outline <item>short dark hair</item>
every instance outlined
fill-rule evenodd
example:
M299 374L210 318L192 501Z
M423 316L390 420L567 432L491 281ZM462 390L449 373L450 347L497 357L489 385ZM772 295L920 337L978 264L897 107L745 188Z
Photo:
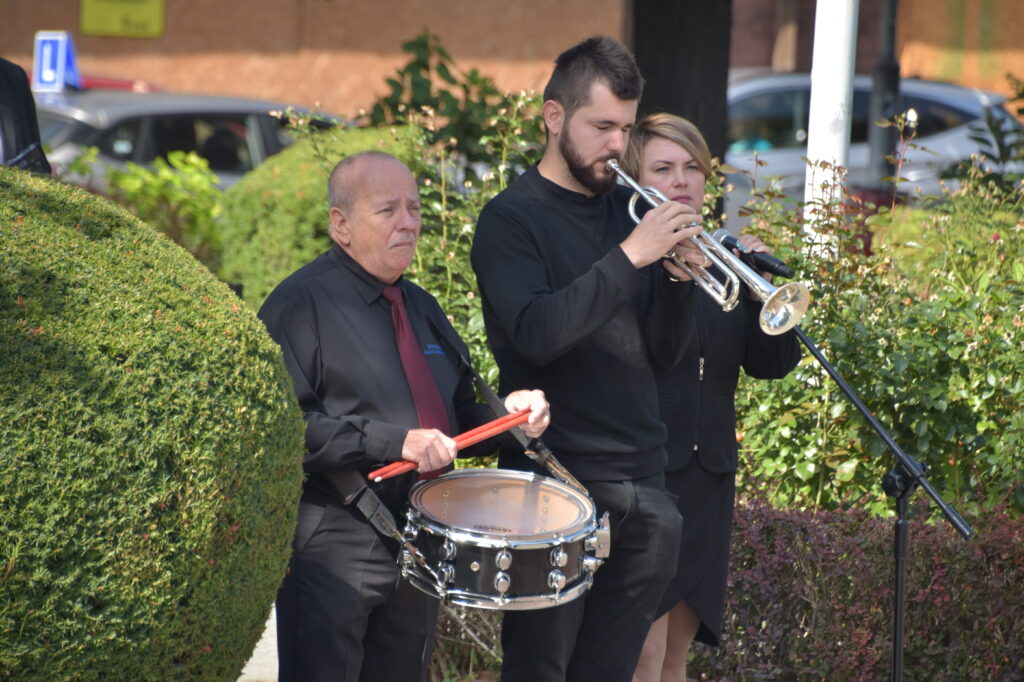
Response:
M621 43L607 36L594 36L583 41L560 54L555 61L555 68L544 90L543 97L545 101L552 100L562 104L567 119L579 108L589 103L591 86L596 82L603 82L618 99L625 100L639 100L642 94L644 82L633 56Z

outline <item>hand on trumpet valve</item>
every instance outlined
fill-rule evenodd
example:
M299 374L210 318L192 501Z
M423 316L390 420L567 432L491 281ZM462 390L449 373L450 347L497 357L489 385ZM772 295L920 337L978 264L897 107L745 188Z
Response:
M700 215L693 213L689 207L672 201L667 201L647 211L621 246L626 255L635 266L639 268L660 260L676 246L687 242L702 230Z
M675 258L665 258L661 263L671 277L678 280L686 281L692 279L679 265L680 260L693 270L710 268L712 262L697 245L693 239L687 239L674 245L669 255L674 254Z

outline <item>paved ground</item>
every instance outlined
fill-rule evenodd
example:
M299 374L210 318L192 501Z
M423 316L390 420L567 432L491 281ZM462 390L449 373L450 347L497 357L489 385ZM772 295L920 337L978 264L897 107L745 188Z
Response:
M276 625L276 619L273 609L264 632L254 651L252 656L244 668L238 682L276 682L277 678Z

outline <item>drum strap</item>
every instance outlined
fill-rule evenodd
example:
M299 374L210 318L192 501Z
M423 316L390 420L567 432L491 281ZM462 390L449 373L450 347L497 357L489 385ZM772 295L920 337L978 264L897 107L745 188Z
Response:
M398 530L396 521L392 513L383 503L375 492L369 488L358 472L353 470L345 470L336 472L323 472L324 476L329 480L343 503L347 506L355 502L355 506L366 518L373 528L383 536L393 538L402 543L403 539L401 534Z
M397 527L396 520L391 512L368 486L359 497L356 506L367 519L373 528L386 537L390 537L397 540L400 545L404 543L404 539Z

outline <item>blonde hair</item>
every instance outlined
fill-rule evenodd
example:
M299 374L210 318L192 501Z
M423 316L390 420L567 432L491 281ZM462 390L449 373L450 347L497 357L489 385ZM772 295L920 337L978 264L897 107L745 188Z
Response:
M706 140L696 126L687 119L668 113L655 113L644 117L630 130L628 145L622 160L622 168L634 178L639 178L644 146L653 138L664 138L679 145L689 153L703 174L707 179L712 173L712 159Z

